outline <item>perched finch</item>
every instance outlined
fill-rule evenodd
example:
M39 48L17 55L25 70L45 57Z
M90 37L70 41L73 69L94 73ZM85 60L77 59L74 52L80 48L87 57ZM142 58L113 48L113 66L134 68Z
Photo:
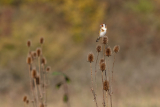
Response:
M97 43L101 37L104 37L107 31L107 29L106 24L101 24L100 27L99 36L96 41Z

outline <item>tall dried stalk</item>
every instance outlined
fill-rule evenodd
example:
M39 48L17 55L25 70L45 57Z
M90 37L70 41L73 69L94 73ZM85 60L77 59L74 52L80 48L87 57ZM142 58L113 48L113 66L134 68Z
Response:
M32 99L33 107L35 107L36 104L34 103L36 103L36 99L34 94L32 82L31 73L31 65L29 63L29 74L30 86L32 95Z
M90 63L91 76L91 86L93 89L93 82L92 69L92 64Z
M100 61L100 67L102 75L101 77L102 79L102 84L103 100L103 107L105 107L106 106L105 103L106 100L107 106L108 107L109 104L108 103L109 98L110 98L110 102L111 106L112 107L112 97L113 91L112 93L113 77L113 71L115 60L115 54L114 56L114 60L113 65L111 71L109 68L109 57L108 59L108 63L105 57L106 56L110 57L112 55L112 51L110 47L108 47L108 37L106 36L105 35L102 39L102 45L103 43L102 47L103 45L102 49L103 48L102 55L103 58ZM96 107L98 106L96 98L96 92L95 94L93 86L94 82L93 84L92 71L91 62L93 62L93 54L89 54L88 57L88 61L90 62L91 76L91 91L93 95L94 99L96 103ZM96 68L98 60L99 53L99 49L102 50L100 49L102 48L98 48L98 46L100 46L99 44L97 47L97 49L96 47L97 52L98 52L95 64L95 82L97 81L96 78L97 69ZM118 53L120 49L121 48L117 45L116 45L113 50L116 53ZM104 79L105 81L108 85L104 87ZM105 93L104 94L104 89L107 92ZM96 83L96 87L97 89L97 85ZM105 73L105 76L104 75L103 73ZM106 45L107 47L107 48L105 47ZM108 69L108 73L107 71ZM105 77L105 79L103 78Z
M103 106L105 107L105 103L104 94L104 89L103 82L104 84L103 77L103 70L102 72L102 86L103 98Z
M41 51L42 45L44 40L44 38L42 42L42 40L40 40L41 46L41 48L37 48L36 52L33 52L32 50L32 54L30 49L31 43L30 41L27 41L27 45L29 48L29 55L31 55L27 57L27 62L29 66L29 75L30 85L32 97L33 101L30 101L33 103L33 107L39 107L39 105L45 107L47 107L47 94L45 95L47 87L46 86L47 83L46 82L47 76L46 78L46 73L44 65L46 61L44 59L43 62L41 67L41 58L43 59L41 56L42 56L42 49ZM28 103L29 105L29 101L28 99L25 101L27 105ZM37 59L38 60L37 63L33 62ZM33 65L35 68L35 69L32 69L32 67ZM36 70L36 68L37 67L38 67L38 70ZM32 74L31 71L31 69L32 70ZM34 84L34 88L33 86ZM44 70L41 70L42 69Z
M96 70L98 58L99 54L99 52L98 52L95 65L95 77L96 89L97 91L97 83L96 78L97 68Z

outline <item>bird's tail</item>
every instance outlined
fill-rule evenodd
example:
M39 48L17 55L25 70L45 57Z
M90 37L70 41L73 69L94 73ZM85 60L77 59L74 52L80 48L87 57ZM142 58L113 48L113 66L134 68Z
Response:
M97 43L99 41L100 37L98 37L96 41Z

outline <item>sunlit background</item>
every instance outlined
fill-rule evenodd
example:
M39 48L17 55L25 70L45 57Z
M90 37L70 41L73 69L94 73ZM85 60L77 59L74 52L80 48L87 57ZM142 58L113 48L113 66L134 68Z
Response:
M114 71L113 107L160 107L160 59L160 0L0 0L0 104L4 107L22 107L23 103L22 99L24 94L29 94L29 89L28 66L26 63L26 58L28 51L26 43L29 38L32 42L32 46L31 49L34 50L40 46L39 41L39 37L44 37L45 41L43 48L43 53L46 57L47 61L47 65L51 65L51 71L49 77L50 83L49 90L48 107L67 107L68 105L63 102L63 96L64 92L63 88L57 89L55 85L64 77L52 75L52 72L58 71L66 74L71 80L68 86L69 90L69 99L70 107L96 107L90 89L90 71L89 64L87 61L87 55L91 50L96 57L97 54L95 48L98 43L95 42L98 36L100 24L105 23L108 29L107 34L109 40L109 44L112 49L116 45L120 45L121 48L116 57L116 61ZM99 70L97 79L98 87L97 96L99 107L102 106L102 94L101 75ZM113 58L112 56L110 59L110 66L112 66Z

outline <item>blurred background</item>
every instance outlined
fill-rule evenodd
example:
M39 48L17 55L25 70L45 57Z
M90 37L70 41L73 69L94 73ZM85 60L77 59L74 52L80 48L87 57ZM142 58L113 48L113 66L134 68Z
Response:
M36 47L40 47L39 40L40 37L44 37L45 41L43 49L43 53L47 60L47 65L51 65L51 71L49 78L51 83L49 89L48 107L58 106L59 107L68 106L63 101L63 96L64 92L63 89L56 89L55 85L63 78L60 76L53 76L52 72L57 71L63 72L70 77L71 81L68 86L69 90L69 99L70 107L95 107L92 94L90 90L90 71L89 64L87 61L87 55L91 50L96 57L97 54L95 48L98 43L95 42L98 36L100 24L104 23L107 24L108 30L107 35L109 39L109 45L112 49L116 45L120 45L121 48L116 57L116 61L114 71L114 82L113 107L160 107L159 98L160 100L160 48L159 50L160 42L160 0L0 0L0 102L3 107L7 107L14 106L18 107L23 106L22 98L24 94L28 94L29 92L28 65L26 63L26 58L28 50L26 43L29 38L32 42L32 50L36 50ZM101 77L100 71L97 78L98 88L97 95L98 93L98 102L99 106L102 106ZM113 62L113 56L110 60L110 69Z

